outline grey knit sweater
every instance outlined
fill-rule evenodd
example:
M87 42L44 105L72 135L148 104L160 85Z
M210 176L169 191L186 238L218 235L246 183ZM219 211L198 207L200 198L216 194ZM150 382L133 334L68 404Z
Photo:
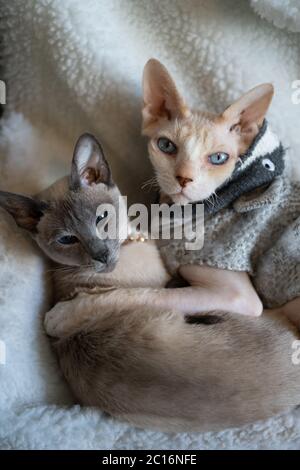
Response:
M186 240L165 240L161 242L160 251L170 273L175 274L180 266L187 264L206 265L222 269L248 272L252 279L253 283L265 306L269 308L278 306L300 295L300 184L292 182L283 172L284 151L278 139L265 123L259 135L246 154L242 156L231 178L218 192L218 202L213 208L205 203L205 235L203 248L199 250L186 250L185 245Z

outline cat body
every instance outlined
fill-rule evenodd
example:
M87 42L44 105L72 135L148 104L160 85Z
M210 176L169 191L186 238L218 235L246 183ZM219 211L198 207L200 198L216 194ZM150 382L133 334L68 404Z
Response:
M277 146L268 152L265 144L265 153L255 159L258 167L268 173L271 167L271 183L258 186L254 178L243 184L244 177L243 173L234 181L230 180L223 188L216 192L216 203L205 206L204 237L204 243L202 248L198 250L191 250L185 249L186 239L161 240L160 245L160 253L169 272L175 275L181 266L189 264L217 268L221 270L242 271L248 273L256 291L262 300L265 308L272 308L280 306L293 299L300 296L300 183L291 181L286 175L279 175L273 178L273 173L276 165L283 165L283 161L278 159L279 154L283 160L283 150L278 142ZM243 191L244 187L248 188L252 184L256 184L255 190L245 191L239 196L238 190ZM268 139L267 135L256 142L257 147L261 141ZM247 167L246 170L252 177L253 169ZM255 147L253 146L248 158L252 157Z
M51 340L61 368L78 402L84 405L95 406L115 417L139 426L174 432L181 431L209 431L238 426L290 410L300 403L300 367L293 363L294 342L299 339L299 331L288 318L300 327L299 303L293 302L280 309L266 311L260 319L230 313L226 311L214 311L204 315L194 315L201 305L202 293L193 287L165 288L170 278L162 262L155 244L150 240L143 242L120 239L104 241L97 236L97 226L107 217L107 213L95 209L104 202L117 206L123 203L100 146L92 136L84 135L79 140L75 149L70 176L61 180L35 198L0 192L0 203L15 219L18 225L30 232L37 243L53 262L56 304L45 316L45 329ZM119 219L118 224L126 223Z
M265 120L265 116L273 96L272 84L263 84L251 90L218 115L191 110L183 100L166 68L153 58L145 66L143 82L144 95L143 112L143 134L149 138L148 149L163 199L181 205L203 203L205 212L203 248L196 250L186 250L185 239L161 240L160 252L171 275L180 274L186 281L203 292L203 311L218 308L253 315L261 315L263 307L277 307L300 296L300 183L292 183L284 170L285 162L284 148ZM237 299L233 305L232 299Z

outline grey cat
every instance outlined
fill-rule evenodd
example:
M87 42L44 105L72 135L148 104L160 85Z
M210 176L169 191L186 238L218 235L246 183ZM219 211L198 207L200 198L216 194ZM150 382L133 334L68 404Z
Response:
M258 318L218 311L196 316L201 300L201 291L191 287L165 289L170 278L163 265L155 244L150 240L143 242L120 239L102 240L97 236L96 225L109 216L96 210L100 204L110 203L119 210L122 200L100 145L92 135L84 134L79 140L75 148L70 175L60 180L35 198L0 191L0 205L12 215L19 226L29 232L42 250L54 262L55 305L45 316L45 329L51 339L62 370L79 403L96 406L114 416L142 427L149 427L169 431L203 431L218 430L260 420L291 409L300 403L300 366L294 365L292 360L294 340L299 339L299 333L288 317L300 326L299 301L294 301L279 309L267 310ZM127 223L126 218L118 218L118 225Z

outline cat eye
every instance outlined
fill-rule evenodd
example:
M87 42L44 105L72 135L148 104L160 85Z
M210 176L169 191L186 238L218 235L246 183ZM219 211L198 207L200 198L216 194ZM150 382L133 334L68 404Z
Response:
M78 238L76 236L70 235L60 237L57 241L59 241L57 242L63 245L71 245L79 242Z
M98 223L105 219L105 217L106 219L108 215L108 211L104 211L103 214L98 215L96 219L96 225L98 225Z
M168 138L162 137L158 139L157 144L158 148L164 153L171 155L173 155L177 153L177 148L175 144L170 140Z
M227 153L223 152L218 152L211 154L208 158L210 163L214 165L221 165L225 163L229 158L229 156Z

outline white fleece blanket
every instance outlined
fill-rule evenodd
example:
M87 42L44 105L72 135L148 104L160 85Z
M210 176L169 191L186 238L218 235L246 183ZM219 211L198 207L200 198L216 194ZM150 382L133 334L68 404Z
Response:
M148 194L140 191L141 183L152 175L147 161L145 143L140 136L141 73L144 64L152 55L166 64L177 80L179 87L192 105L217 111L222 109L247 89L261 82L272 81L277 92L270 113L271 122L293 154L300 154L300 134L299 130L300 104L292 104L292 82L300 79L300 9L298 0L264 0L258 1L208 0L63 0L10 1L0 0L1 30L5 32L3 58L8 94L0 141L0 187L13 191L36 192L67 171L74 141L82 131L91 131L101 138L113 167L115 178L125 193L135 200L148 199ZM76 406L62 378L42 328L41 320L49 301L49 272L44 261L31 241L20 233L9 218L0 213L0 449L130 449L134 448L163 449L193 449L300 448L300 410L241 429L205 434L182 434L170 435L136 429L106 417L97 410ZM294 159L295 174L299 165Z

